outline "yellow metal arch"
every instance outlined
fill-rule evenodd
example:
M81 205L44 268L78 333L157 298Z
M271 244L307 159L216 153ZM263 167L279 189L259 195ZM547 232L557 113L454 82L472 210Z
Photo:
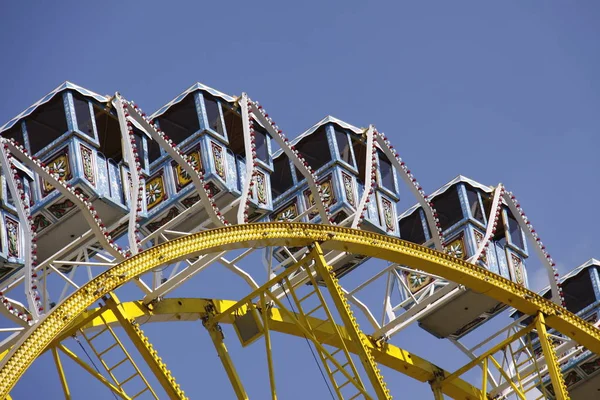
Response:
M226 227L187 236L159 245L122 262L89 282L69 297L21 338L2 363L0 371L0 398L4 398L31 364L75 319L99 298L137 276L164 264L216 251L267 246L305 246L315 242L320 242L323 249L343 251L369 256L411 266L464 285L530 315L540 312L546 316L545 321L547 325L572 338L595 353L600 354L600 330L557 305L527 289L478 266L464 262L448 255L417 245L384 235L334 226L299 223L260 223Z

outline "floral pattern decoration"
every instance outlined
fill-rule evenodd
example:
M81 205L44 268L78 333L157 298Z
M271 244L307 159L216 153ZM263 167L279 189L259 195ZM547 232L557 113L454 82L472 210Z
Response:
M46 163L50 173L58 174L63 180L70 180L72 177L70 165L69 160L68 151L65 149L55 157ZM42 193L44 197L50 193L55 190L54 186L45 180L42 180Z
M450 255L457 258L465 260L464 259L466 258L466 254L463 239L464 238L460 237L456 239L451 241L446 247L446 252Z
M410 271L403 271L406 281L408 287L410 291L414 294L428 285L433 282L433 278L429 276Z
M167 198L167 195L165 189L164 181L162 173L160 173L149 179L146 185L146 199L147 209L149 210L157 205Z
M176 188L178 192L183 188L187 186L192 180L191 176L183 169L181 165L174 161L173 160L172 165L174 172L176 182ZM196 170L202 172L204 171L201 159L200 150L198 147L187 154L188 159L191 166Z
M297 205L295 202L286 206L279 211L275 213L275 217L274 220L277 221L282 222L291 221L295 219L298 215L298 212Z

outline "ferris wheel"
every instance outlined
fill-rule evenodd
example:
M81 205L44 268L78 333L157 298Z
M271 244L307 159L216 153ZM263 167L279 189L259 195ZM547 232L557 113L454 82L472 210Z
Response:
M37 361L51 356L52 375L62 391L50 397L43 384L29 387L35 397L76 399L66 362L78 368L108 396L119 398L188 398L157 343L147 333L154 325L198 321L218 358L210 358L225 374L230 387L223 388L219 398L251 398L248 384L262 373L268 399L289 392L290 382L280 380L274 344L282 334L309 352L323 382L321 398L358 399L416 398L391 389L390 382L403 375L429 386L434 399L594 399L600 390L599 262L592 260L560 278L553 260L515 195L501 184L487 186L460 175L428 195L386 136L372 125L363 129L328 116L294 139L289 139L264 108L245 93L235 98L198 82L150 116L119 93L105 97L67 81L0 128L2 181L0 214L0 398L11 398L11 390L29 378ZM431 337L453 360L433 362L404 347L401 338L408 329ZM535 252L547 274L548 287L538 294L528 289L527 259ZM241 374L234 359L259 352L265 370ZM400 201L400 187L413 193L414 199Z

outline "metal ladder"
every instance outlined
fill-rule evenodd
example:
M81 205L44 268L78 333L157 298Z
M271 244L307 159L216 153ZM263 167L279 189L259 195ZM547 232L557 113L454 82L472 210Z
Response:
M515 342L508 344L505 350L510 356L514 370L514 374L517 379L516 383L524 395L539 386L542 394L534 400L548 399L553 397L541 382L548 373L542 373L541 368L537 360L540 355L535 353L532 344L532 338L530 334L520 338ZM522 373L519 371L527 366L534 365L530 372ZM515 344L516 349L512 349Z
M132 400L137 398L148 391L152 395L154 399L159 400L159 398L154 391L135 363L119 338L107 322L102 314L98 317L102 320L104 327L100 331L96 332L91 336L87 336L84 331L80 329L81 334L118 388L125 393L124 385L139 376L144 387L134 395L130 397ZM107 330L115 341L100 352L94 345L93 341L103 334ZM119 381L113 371L120 366L129 363L133 366L135 372L124 380ZM118 346L125 357L114 364L109 366L102 357Z
M358 391L348 399L354 399L358 398L362 395L366 398L371 398L368 394L357 370L352 360L350 352L346 346L339 328L326 304L324 297L309 266L305 266L306 272L309 277L311 284L311 292L298 299L293 287L289 292L297 308L300 319L310 331L314 332L322 325L329 324L335 331L321 342L327 342L329 338L336 337L339 339L340 345L338 348L332 348L332 353L323 344L321 346L315 346L320 359L337 395L339 399L345 399L341 390L352 384ZM318 299L318 305L312 308L308 311L305 311L307 301L316 295ZM319 323L309 321L311 317L318 318ZM321 314L325 314L325 318L314 316L318 312ZM286 279L287 286L291 288L291 282Z

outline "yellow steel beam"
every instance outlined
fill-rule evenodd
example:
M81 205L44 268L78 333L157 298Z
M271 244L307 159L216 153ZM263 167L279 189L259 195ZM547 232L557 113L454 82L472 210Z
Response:
M57 369L65 397L66 400L70 400L71 398L70 390L67 382L65 373L56 347L52 347L52 352L53 356Z
M271 391L271 400L277 400L276 387L274 372L274 366L273 364L269 322L270 317L270 310L267 306L267 302L264 293L261 297L261 301L260 303L261 309L261 313L263 321L263 325L265 340L265 348L267 356L268 371L269 375L269 379Z
M248 396L238 375L225 344L223 340L224 338L220 325L216 324L217 325L205 325L206 328L212 340L218 355L229 379L237 398L240 400L248 400Z
M166 365L160 358L155 350L134 319L130 318L124 309L117 304L114 298L115 294L111 294L111 297L105 299L106 304L112 311L116 317L124 331L128 336L146 363L152 371L170 399L187 399L183 391L176 382L170 371L167 369ZM145 382L149 385L144 378Z
M539 339L546 362L548 370L554 391L556 400L566 400L570 399L558 361L557 357L547 332L544 315L540 312L536 318L535 325L539 338Z
M371 352L372 347L366 345L372 343L370 339L362 333L339 285L338 280L334 275L333 270L327 263L319 243L314 243L314 258L317 271L327 288L339 314L354 345L356 354L358 355L362 365L379 399L392 399L388 389Z
M487 395L488 375L488 371L489 365L488 358L483 359L483 371L481 392L482 394L482 400L487 400Z
M488 357L496 367L505 380L509 383L513 390L516 395L522 400L526 400L525 394L522 392L520 388L516 386L516 385L511 378L502 367L495 358L491 355L488 356Z
M532 315L543 312L546 317L546 325L570 337L596 354L600 354L600 330L560 306L513 282L485 269L431 249L384 235L335 226L300 223L258 223L227 227L196 233L158 245L124 261L104 272L83 286L66 299L34 327L23 335L0 365L0 398L5 397L30 365L75 319L98 299L133 279L137 276L174 261L214 252L233 249L270 246L306 246L316 241L322 242L323 249L355 253L413 267L463 285L513 307L526 314Z
M444 396L440 386L438 383L431 383L431 388L433 392L434 398L434 400L444 400Z

